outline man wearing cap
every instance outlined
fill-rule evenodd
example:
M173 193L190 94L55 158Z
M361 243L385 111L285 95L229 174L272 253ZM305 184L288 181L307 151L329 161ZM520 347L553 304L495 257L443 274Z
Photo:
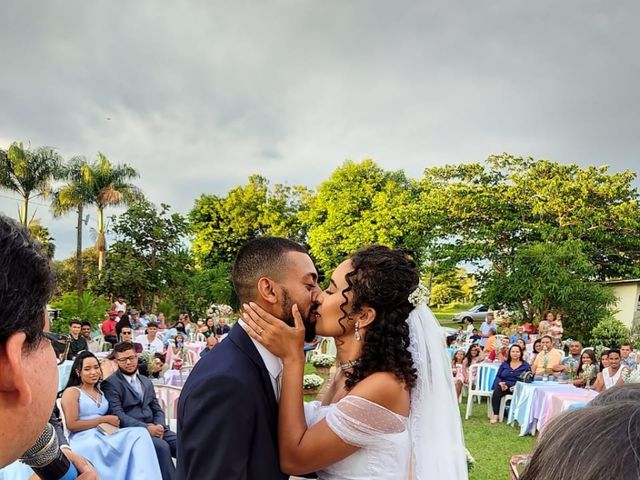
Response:
M135 330L141 329L143 327L140 321L139 312L139 311L135 309L131 309L133 310L130 310L130 316L129 320L132 327Z

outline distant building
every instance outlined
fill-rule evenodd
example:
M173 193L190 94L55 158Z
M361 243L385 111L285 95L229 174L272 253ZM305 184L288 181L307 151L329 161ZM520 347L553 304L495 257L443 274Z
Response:
M617 299L614 308L617 312L614 317L630 328L633 324L634 320L640 321L640 279L630 279L628 280L613 280L604 282L604 285L612 290Z

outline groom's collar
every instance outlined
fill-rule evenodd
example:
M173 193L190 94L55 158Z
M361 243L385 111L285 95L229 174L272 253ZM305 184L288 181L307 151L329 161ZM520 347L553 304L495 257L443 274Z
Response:
M283 368L281 359L270 352L260 343L249 336L249 338L253 343L261 358L270 375L275 379L281 374ZM242 320L238 320L239 326L240 327L245 324Z

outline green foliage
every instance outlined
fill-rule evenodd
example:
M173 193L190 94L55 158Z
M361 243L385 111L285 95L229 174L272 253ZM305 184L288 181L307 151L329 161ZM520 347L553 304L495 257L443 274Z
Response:
M623 323L616 319L611 317L602 319L592 331L591 339L593 345L601 345L607 348L620 348L622 343L629 341L630 337L630 331Z
M640 210L638 206L638 190L632 186L636 175L632 171L610 174L607 167L582 167L529 158L519 158L506 154L491 157L483 164L464 164L426 169L421 184L422 190L421 199L426 211L437 219L439 241L435 255L438 260L455 264L460 261L489 260L499 269L509 268L514 252L523 245L546 242L582 241L585 254L596 267L595 276L599 279L628 276L640 273Z
M103 272L96 289L104 294L125 295L131 305L136 305L146 310L155 311L157 296L164 292L170 292L183 271L191 269L190 259L183 242L188 231L188 225L185 219L177 213L169 214L169 206L162 203L159 209L144 200L132 204L125 213L113 219L113 229L116 239L109 252L109 261Z
M22 207L19 213L21 223L26 227L29 223L29 214L28 209L30 200L39 195L48 196L51 190L51 182L61 174L61 157L51 147L41 147L34 149L25 148L23 143L13 142L7 151L0 149L0 189L4 189L17 193L22 199Z
M239 248L250 239L266 235L286 237L302 243L307 235L297 215L304 207L305 199L308 195L306 188L299 186L292 187L278 184L271 188L266 178L253 174L246 185L236 187L230 190L225 198L214 195L202 195L189 214L194 238L192 244L192 250L198 267L214 268L221 263L229 264L233 261Z
M397 248L402 248L411 253L420 261L431 238L426 228L417 202L418 196L417 184L407 178L402 171L390 172L383 170L370 159L359 163L348 161L334 171L330 178L320 185L315 195L309 199L309 207L299 215L308 229L308 240L312 254L321 270L327 272L333 269L350 254L362 247L374 244L381 244Z
M28 230L32 238L37 241L40 248L49 259L53 258L55 251L55 239L51 236L47 227L42 226L39 219L34 219L29 222Z
M73 256L66 259L52 262L52 267L57 277L56 291L55 295L59 296L66 292L73 291L76 287L76 258ZM94 246L82 251L82 265L83 285L91 289L98 277L98 270L97 265L98 257L98 253Z
M430 304L440 307L448 304L467 302L472 299L476 281L465 269L459 268L459 269L447 271L433 277L430 295Z
M615 301L613 294L601 285L592 281L596 269L583 251L581 242L568 241L560 243L539 243L519 248L514 254L508 269L494 267L486 274L482 299L487 304L498 306L503 305L510 309L522 312L523 317L528 319L541 318L544 312L551 310L558 310L564 313L564 323L565 336L585 341L589 339L591 331L599 321L610 314L609 308Z
M55 332L68 333L68 322L75 318L90 322L94 328L99 323L104 320L105 314L110 308L110 302L105 298L100 296L96 296L87 291L82 294L80 305L78 303L78 298L75 292L64 293L59 299L52 301L50 305L54 308L61 309L60 317L56 321L52 321L51 330Z

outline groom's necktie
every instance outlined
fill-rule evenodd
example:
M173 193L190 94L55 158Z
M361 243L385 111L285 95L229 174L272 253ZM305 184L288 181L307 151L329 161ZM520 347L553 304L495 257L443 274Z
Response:
M282 385L282 373L280 373L276 378L276 401L279 401L281 393Z

